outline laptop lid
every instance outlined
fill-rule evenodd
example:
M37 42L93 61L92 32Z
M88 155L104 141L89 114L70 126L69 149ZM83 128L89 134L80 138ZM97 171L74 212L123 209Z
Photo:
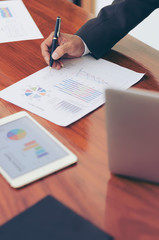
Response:
M112 173L127 176L159 183L159 94L152 91L141 90L137 89L122 90L114 89L106 89L106 124L107 132L108 154L109 168Z

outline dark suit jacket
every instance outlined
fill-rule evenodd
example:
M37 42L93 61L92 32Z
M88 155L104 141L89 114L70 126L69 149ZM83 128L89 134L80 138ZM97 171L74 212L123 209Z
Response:
M157 8L159 7L159 0L115 0L112 4L101 9L101 10L97 17L88 21L87 23L80 28L76 34L82 38L88 47L91 52L94 56L94 57L99 58L103 56L122 38L132 29L144 19ZM158 31L158 23L156 23L156 31Z

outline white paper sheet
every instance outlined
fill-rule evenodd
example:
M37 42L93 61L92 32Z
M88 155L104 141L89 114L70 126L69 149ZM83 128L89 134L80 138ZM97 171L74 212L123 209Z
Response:
M90 56L86 56L81 58L64 61L64 68L60 70L53 69L50 73L49 66L39 71L16 83L0 92L0 97L6 100L49 120L57 125L66 126L76 121L97 108L105 102L105 98L104 93L106 88L114 88L127 89L142 78L143 74L132 71L102 59L96 60Z
M26 40L36 39L43 38L42 34L41 33L35 23L25 6L22 1L18 1L14 0L16 1L0 1L0 43L17 41Z

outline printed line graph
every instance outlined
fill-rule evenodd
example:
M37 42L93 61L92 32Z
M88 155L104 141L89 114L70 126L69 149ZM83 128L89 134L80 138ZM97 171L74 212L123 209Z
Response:
M102 85L110 87L110 84L104 79L98 76L96 76L93 74L89 72L88 72L83 68L81 68L76 75L77 76L81 78L83 78L87 80L89 80L97 84L102 84Z

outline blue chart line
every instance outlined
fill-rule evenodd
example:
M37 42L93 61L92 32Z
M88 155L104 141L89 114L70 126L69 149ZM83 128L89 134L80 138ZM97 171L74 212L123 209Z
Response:
M56 87L60 90L59 91L63 92L79 99L83 101L88 103L92 101L98 97L98 96L102 95L102 92L96 90L90 87L86 86L71 79L68 79L61 82L61 83L55 86Z

